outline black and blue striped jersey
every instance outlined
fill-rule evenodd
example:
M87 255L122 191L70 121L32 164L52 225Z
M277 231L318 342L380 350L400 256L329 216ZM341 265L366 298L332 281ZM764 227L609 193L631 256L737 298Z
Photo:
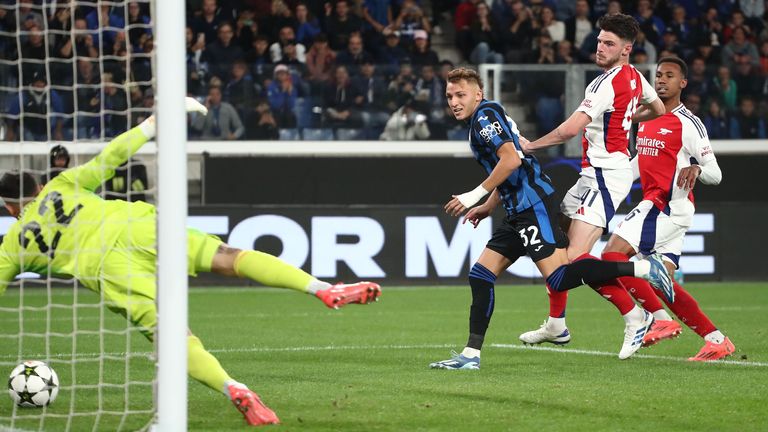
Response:
M469 136L470 144L474 157L489 176L500 159L496 153L501 145L507 142L513 143L521 159L522 163L497 189L500 193L502 204L508 215L512 216L531 207L553 193L554 189L548 176L544 173L540 164L533 155L523 155L519 141L519 132L516 124L506 113L502 106L495 102L483 99L480 103L470 121L470 132Z

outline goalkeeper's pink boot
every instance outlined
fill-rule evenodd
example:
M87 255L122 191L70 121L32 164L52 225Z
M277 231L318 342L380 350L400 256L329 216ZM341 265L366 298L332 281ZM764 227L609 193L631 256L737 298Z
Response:
M255 426L273 424L279 424L279 419L273 411L263 404L258 395L247 388L236 385L231 385L228 389L232 402L235 406L243 415L246 421L250 425Z
M315 295L330 308L337 309L349 303L365 304L377 301L381 293L381 289L378 284L370 282L359 282L352 284L345 284L341 283L334 285L328 289L317 291Z

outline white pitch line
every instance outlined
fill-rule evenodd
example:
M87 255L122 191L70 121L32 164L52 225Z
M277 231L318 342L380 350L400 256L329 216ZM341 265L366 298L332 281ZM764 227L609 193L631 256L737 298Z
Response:
M218 349L208 349L212 353L240 353L295 352L330 351L355 350L394 350L454 348L456 344L430 344L396 345L334 345L312 346L277 347L222 348ZM618 354L611 352L540 346L531 346L508 344L490 344L489 346L494 348L550 352L608 357L613 357ZM701 363L757 367L768 367L768 362L757 362L725 360ZM636 354L632 357L660 360L687 362L687 358L641 354ZM76 353L73 357L98 357L100 353ZM135 356L143 355L149 357L155 354L151 352L131 352ZM103 355L122 356L128 354L123 352L111 352ZM56 358L72 358L72 354L51 355ZM46 357L42 354L26 356L27 358ZM1 358L16 358L4 354Z

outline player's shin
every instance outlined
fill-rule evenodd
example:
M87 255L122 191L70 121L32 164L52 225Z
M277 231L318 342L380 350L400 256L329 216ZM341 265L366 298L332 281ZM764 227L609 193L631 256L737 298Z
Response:
M234 269L236 274L240 277L248 278L258 283L266 286L292 289L303 292L309 292L313 287L313 283L317 281L314 277L300 269L293 266L271 255L262 252L250 250L244 250L239 253L234 263ZM327 286L327 284L320 282L323 286Z
M680 285L674 280L675 301L671 304L662 298L673 313L686 325L703 338L718 329L701 309L695 299Z
M494 287L496 279L496 275L492 272L477 262L472 268L469 275L469 281L472 293L472 303L470 310L469 328L470 332L469 338L465 350L461 353L468 357L478 357L482 348L483 341L493 313L495 301L495 294Z
M643 279L628 276L618 278L619 284L625 288L647 311L653 314L655 319L660 320L673 320L666 311L657 296L655 291L647 281ZM625 254L618 252L604 252L601 257L605 261L624 262L628 262L628 258Z
M205 349L200 339L193 335L189 335L187 339L188 351L188 372L190 376L216 391L226 393L225 384L232 380L216 358Z

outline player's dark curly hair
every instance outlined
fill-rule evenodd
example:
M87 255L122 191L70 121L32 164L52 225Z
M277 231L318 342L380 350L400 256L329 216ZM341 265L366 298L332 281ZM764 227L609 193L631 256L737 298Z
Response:
M38 183L33 175L27 172L11 171L4 174L0 180L0 198L10 201L17 201L34 197L37 189Z
M447 78L447 82L455 83L461 80L465 80L469 82L475 82L482 91L483 87L483 83L481 78L477 71L469 68L465 68L461 67L461 68L454 69L449 72Z
M604 15L598 20L597 25L600 29L609 32L614 33L622 39L629 42L634 43L640 30L638 23L632 16L624 14L615 14L611 15Z

